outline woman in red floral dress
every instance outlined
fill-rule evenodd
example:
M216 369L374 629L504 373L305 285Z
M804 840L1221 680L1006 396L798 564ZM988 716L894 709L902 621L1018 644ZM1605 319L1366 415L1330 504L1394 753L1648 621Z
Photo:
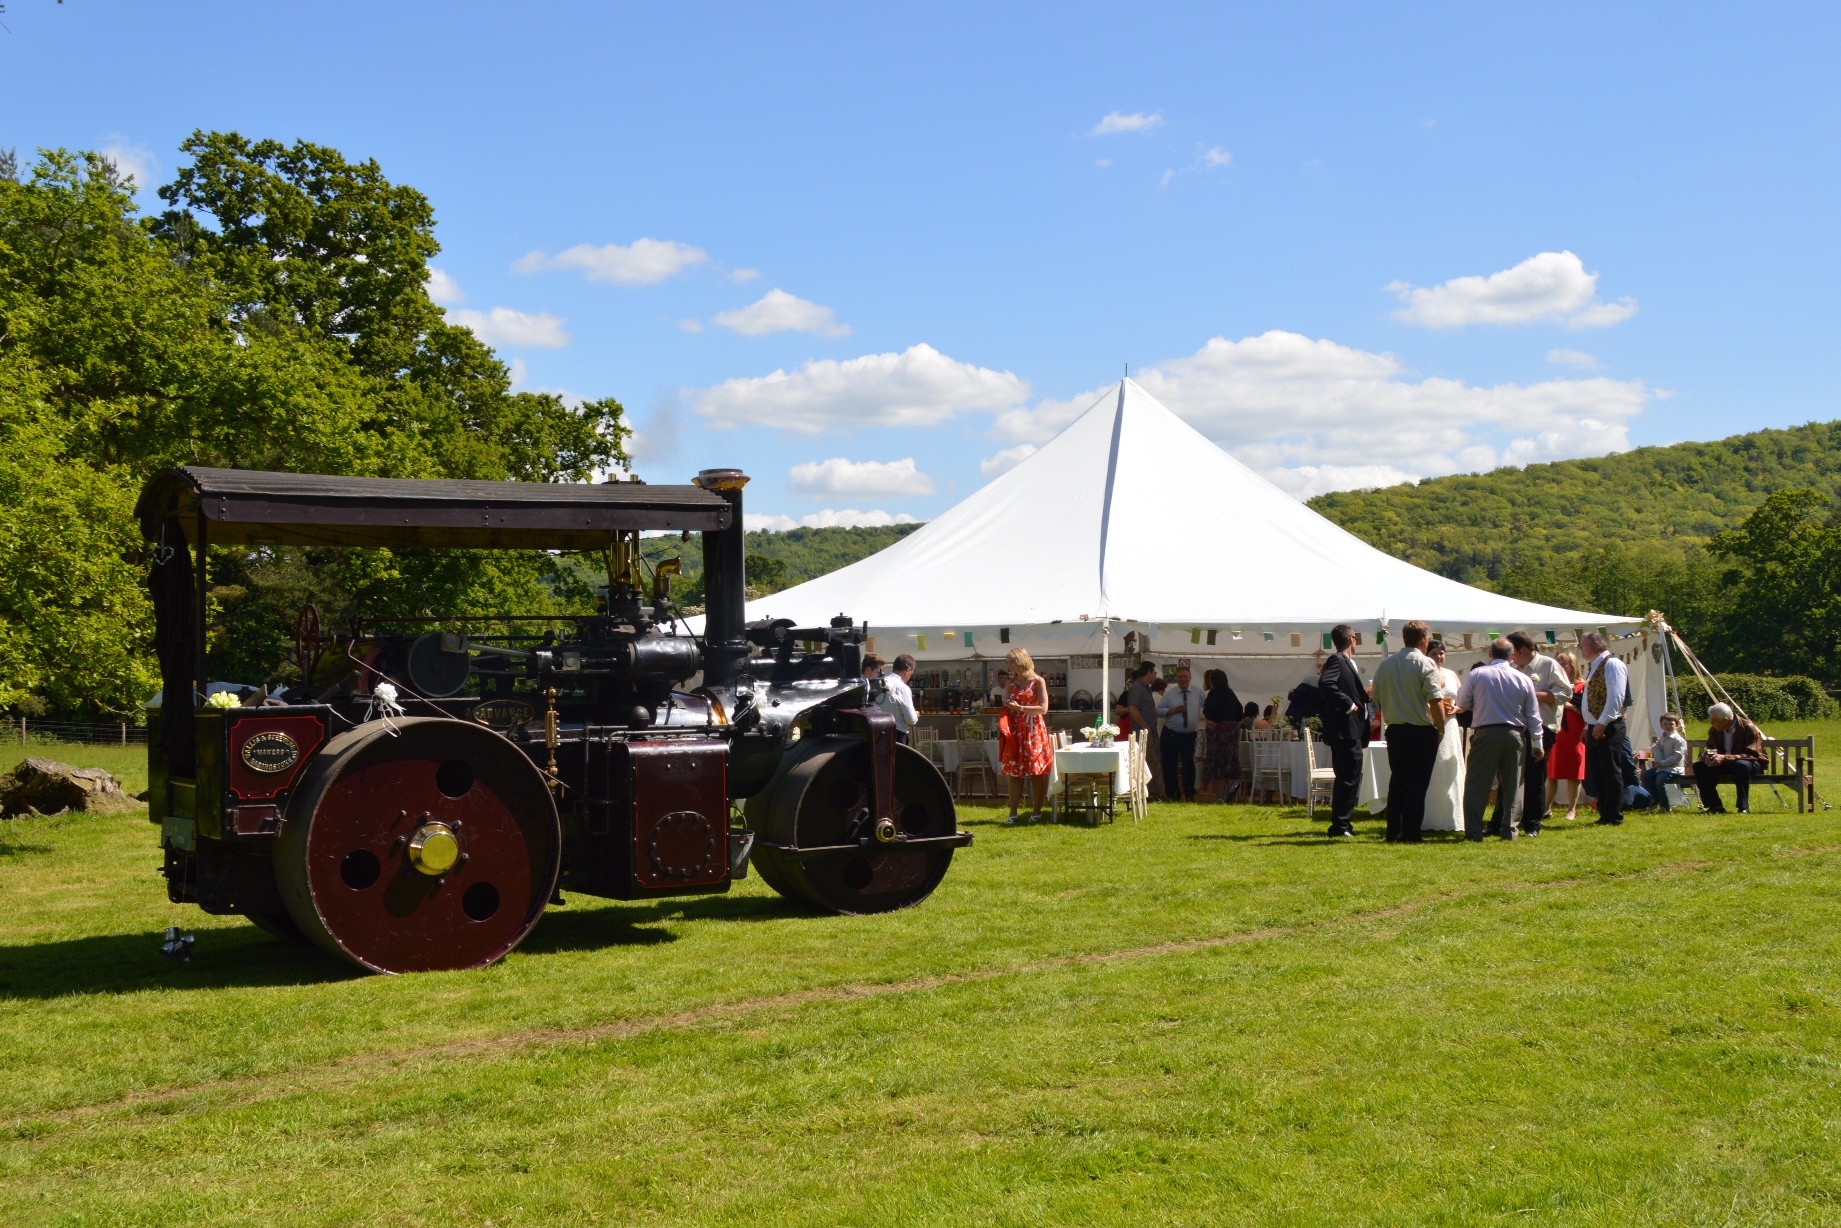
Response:
M1019 824L1018 810L1025 777L1030 780L1033 812L1029 821L1039 821L1045 803L1053 752L1045 718L1049 706L1046 683L1036 671L1028 651L1017 647L1008 654L1011 675L1006 692L1006 702L999 730L1000 770L1007 780L1010 813L1005 825Z

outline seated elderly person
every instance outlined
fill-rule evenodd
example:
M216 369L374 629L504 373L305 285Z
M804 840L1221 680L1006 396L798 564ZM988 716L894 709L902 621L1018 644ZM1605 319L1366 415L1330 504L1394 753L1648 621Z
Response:
M1749 720L1736 715L1726 703L1717 703L1708 708L1710 730L1702 756L1693 766L1693 775L1704 806L1710 813L1725 813L1717 785L1726 780L1734 783L1736 808L1739 813L1749 813L1749 787L1753 778L1763 771L1766 763L1761 730Z

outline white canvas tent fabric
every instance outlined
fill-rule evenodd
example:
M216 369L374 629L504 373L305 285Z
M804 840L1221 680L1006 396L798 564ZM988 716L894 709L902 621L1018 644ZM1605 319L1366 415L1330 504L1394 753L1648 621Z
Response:
M865 560L749 604L748 616L819 626L841 612L869 625L883 656L907 650L929 661L997 657L1019 643L1038 655L1100 654L1102 623L1109 624L1112 655L1131 632L1140 651L1157 657L1228 658L1235 687L1246 698L1261 699L1315 673L1315 655L1330 627L1347 621L1361 633L1368 658L1408 619L1424 619L1453 646L1459 667L1480 655L1460 651L1467 634L1478 651L1489 634L1521 628L1552 642L1567 642L1588 627L1640 638L1619 650L1635 662L1646 628L1640 619L1548 607L1477 589L1406 563L1358 539L1278 489L1207 439L1127 378L1035 453L903 540Z

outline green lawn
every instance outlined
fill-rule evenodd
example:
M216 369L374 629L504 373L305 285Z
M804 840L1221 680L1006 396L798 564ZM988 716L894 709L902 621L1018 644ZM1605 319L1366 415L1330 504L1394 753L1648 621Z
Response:
M250 928L164 903L153 830L141 817L24 819L0 827L0 1222L861 1224L1218 1223L1800 1224L1841 1222L1841 811L1786 817L1759 791L1753 816L1635 816L1622 830L1557 824L1538 842L1385 846L1372 819L1355 842L1328 843L1297 809L1156 806L1139 826L1001 829L996 809L966 811L978 837L930 902L901 915L853 919L803 916L750 879L731 896L622 906L578 898L548 916L521 952L487 972L365 979ZM159 930L175 922L198 931L195 962L170 966L156 954ZM1841 749L1841 723L1818 728L1819 746ZM1841 773L1824 771L1821 787L1841 802Z

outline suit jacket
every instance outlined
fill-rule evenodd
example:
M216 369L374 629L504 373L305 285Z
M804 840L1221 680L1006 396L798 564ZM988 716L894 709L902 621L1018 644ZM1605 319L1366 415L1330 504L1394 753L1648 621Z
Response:
M1354 662L1341 652L1336 652L1325 663L1317 683L1328 712L1322 719L1324 741L1331 742L1366 744L1369 725L1367 711L1368 693Z
M1703 751L1703 756L1707 753L1727 753L1750 761L1759 766L1766 764L1766 756L1762 745L1763 735L1759 727L1747 719L1735 716L1731 729L1732 743L1730 753L1721 749L1723 741L1720 735L1709 730L1708 744Z

